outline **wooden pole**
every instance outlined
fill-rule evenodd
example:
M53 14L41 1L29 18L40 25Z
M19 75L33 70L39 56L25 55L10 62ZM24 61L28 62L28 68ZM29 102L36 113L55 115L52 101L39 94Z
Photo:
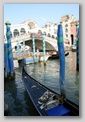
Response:
M7 54L7 58L4 60L8 59L6 60L8 61L4 62L8 64L5 64L5 68L7 73L7 77L9 77L9 79L14 78L15 77L14 73L15 75L14 70L13 57L12 50L11 41L11 37L10 24L11 26L10 22L7 22L5 23L6 27L6 36L7 44L5 46L5 52L6 50L5 54Z
M77 26L77 52L76 65L76 70L79 71L79 26Z
M60 89L61 95L65 97L64 85L65 79L65 57L64 48L63 35L63 31L62 26L60 23L58 26L57 36L58 38L57 44L58 42L58 50L59 54L60 66L60 80L59 78L60 85Z

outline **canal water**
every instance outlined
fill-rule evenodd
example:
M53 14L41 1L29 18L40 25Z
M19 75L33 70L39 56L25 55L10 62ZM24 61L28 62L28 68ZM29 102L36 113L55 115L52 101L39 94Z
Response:
M10 83L6 82L5 81L5 85L4 100L7 105L8 103L9 109L8 115L20 116L27 116L38 115L35 110L25 89L24 84L21 77L21 69L16 69L16 80L14 81L8 82ZM59 60L57 59L53 60L48 60L45 66L44 65L42 61L42 63L38 63L34 64L26 65L25 68L28 74L49 88L53 90L58 93L60 93L59 78ZM80 73L76 72L76 52L69 52L69 55L65 57L65 82L64 84L66 97L70 100L78 105L79 105L79 74Z

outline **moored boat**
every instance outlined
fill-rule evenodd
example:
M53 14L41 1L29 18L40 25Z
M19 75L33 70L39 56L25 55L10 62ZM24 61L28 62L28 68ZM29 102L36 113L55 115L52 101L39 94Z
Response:
M24 58L23 61L24 64L28 64L32 63L43 62L45 61L45 63L48 59L50 55L44 55L46 56L41 55L39 56L35 55L37 56L31 56L27 58Z
M26 69L23 69L26 67L23 67L22 73L22 77L26 88L31 100L33 103L36 109L42 117L43 116L78 116L79 114L79 106L75 105L74 103L70 101L66 98L64 85L65 79L65 57L64 52L63 35L63 31L62 26L60 23L58 26L58 34L57 32L58 40L58 48L60 59L60 77L59 81L60 85L60 94L58 94L52 90L43 85L37 81L27 74Z
M48 88L37 81L27 74L24 68L23 67L22 75L22 79L23 77L24 84L28 93L33 104L40 116L78 116L79 114L79 107L72 102L60 95Z
M59 59L59 56L58 51L56 54L52 54L49 58L50 59ZM69 54L70 53L66 51L65 54L65 56L68 56Z

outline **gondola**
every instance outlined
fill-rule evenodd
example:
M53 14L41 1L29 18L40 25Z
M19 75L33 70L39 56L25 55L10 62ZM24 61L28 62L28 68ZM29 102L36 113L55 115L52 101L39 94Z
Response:
M66 98L65 99L62 95L58 94L47 87L43 85L39 82L34 79L29 75L27 73L24 67L22 70L22 78L26 89L35 108L41 117L42 116L79 116L79 106L74 103L70 101Z
M59 59L59 54L58 53L56 54L52 54L49 58L50 60L55 59ZM68 56L69 54L69 52L65 52L65 56Z
M60 81L59 79L60 83L60 90L61 94L58 94L52 90L43 85L37 81L27 74L26 70L23 66L22 71L22 77L26 88L31 100L40 116L79 116L79 106L72 102L67 99L65 95L64 88L65 72L65 57L64 52L63 35L63 31L62 26L60 23L58 26L58 34L57 32L58 40L58 47L60 59Z

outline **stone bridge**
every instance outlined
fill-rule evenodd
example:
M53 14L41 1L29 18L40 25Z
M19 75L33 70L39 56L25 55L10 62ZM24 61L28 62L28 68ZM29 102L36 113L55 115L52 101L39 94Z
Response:
M32 49L32 38L31 34L26 34L22 35L12 38L12 48L14 48L18 43L21 44L19 43L24 43L26 45L30 46ZM55 51L53 50L57 51L58 49L57 44L57 40L56 39L51 37L45 36L46 48L46 50L51 50ZM42 50L42 47L43 43L42 45L43 41L42 36L37 36L39 35L35 36L35 48L38 49Z

